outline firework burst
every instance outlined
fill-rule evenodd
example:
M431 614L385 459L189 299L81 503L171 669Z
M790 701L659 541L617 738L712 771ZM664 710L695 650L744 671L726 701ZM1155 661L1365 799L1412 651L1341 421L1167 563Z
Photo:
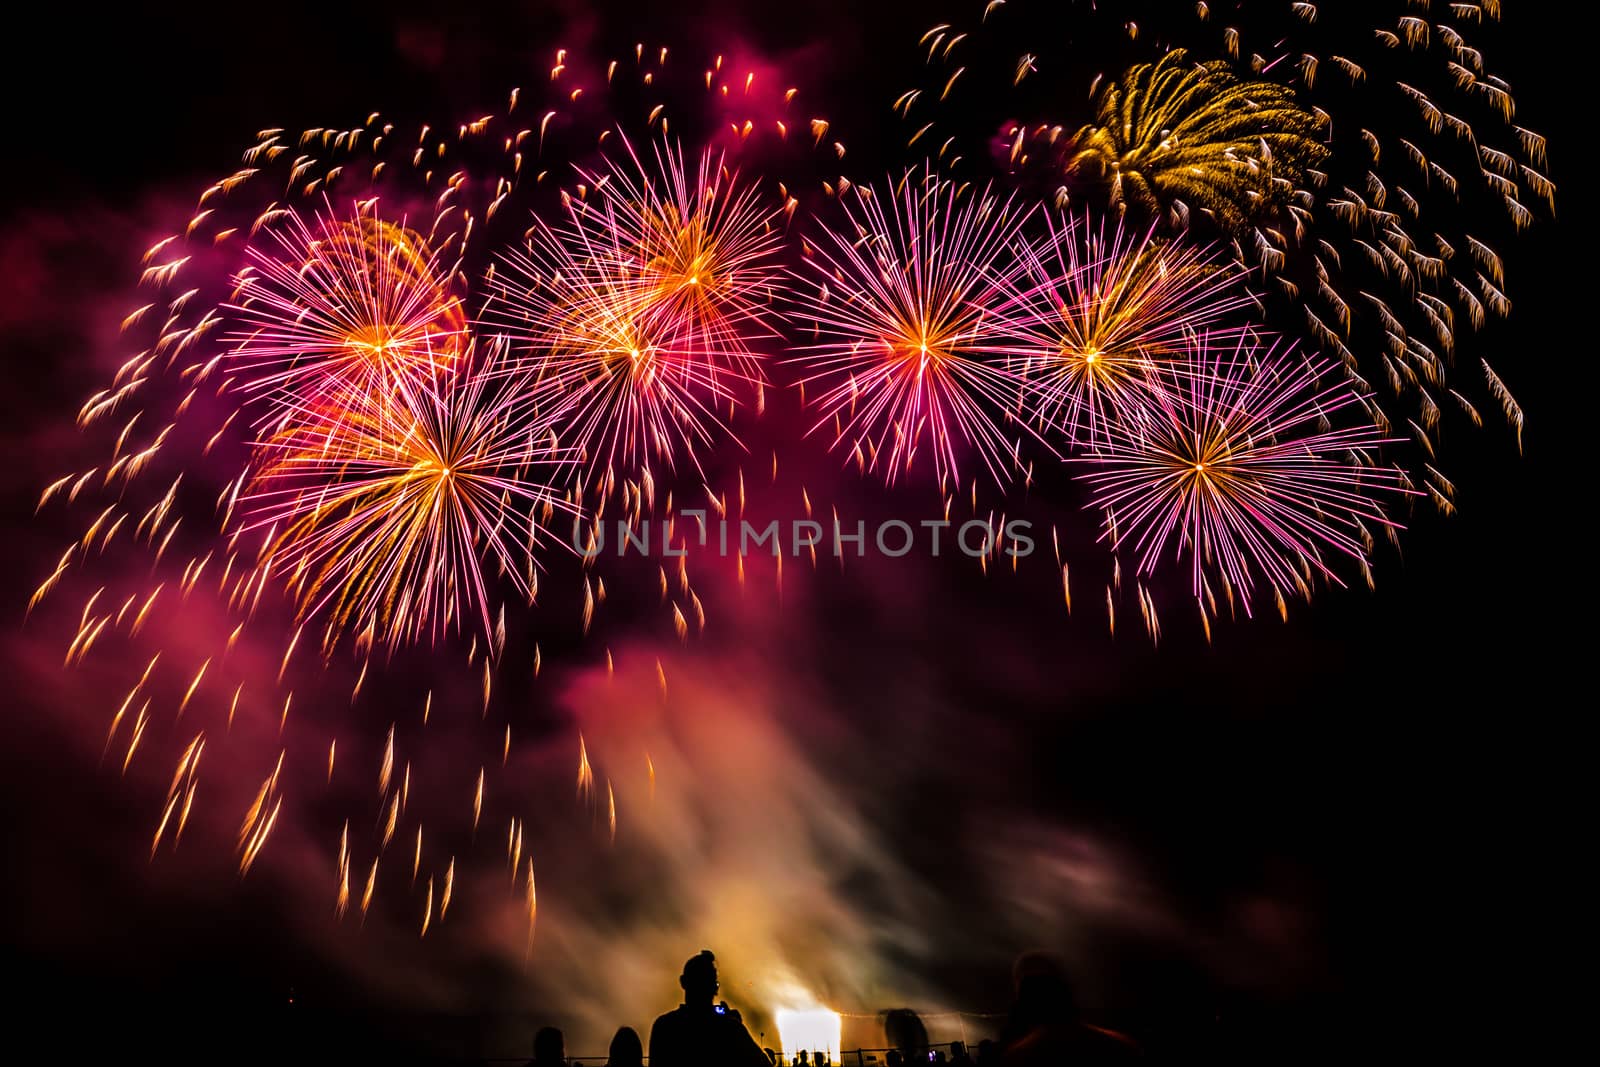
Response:
M717 407L734 401L727 374L711 373L703 363L684 356L670 341L679 331L663 309L640 299L634 259L627 250L594 246L585 226L553 227L537 221L528 247L503 254L491 281L493 296L485 315L485 328L500 330L531 376L532 396L545 407L561 441L575 450L589 471L644 469L657 460L672 469L682 461L695 466L697 450L710 444L725 427ZM574 219L589 209L574 207Z
M1520 122L1509 85L1488 64L1483 31L1500 17L1500 4L1336 4L1280 1L1242 5L1125 0L1111 5L974 2L965 21L934 26L920 38L930 77L900 96L895 108L913 125L912 143L938 144L939 161L950 168L990 157L1019 177L1071 198L1145 213L1169 233L1193 226L1223 236L1239 264L1261 268L1267 314L1346 369L1379 428L1403 431L1431 463L1448 409L1481 426L1480 402L1459 379L1474 378L1520 435L1523 414L1506 381L1481 358L1463 358L1473 330L1510 311L1506 266L1496 244L1553 210L1555 188L1546 175L1546 139ZM1085 86L1060 51L1036 51L1053 38L1108 65L1087 87L1097 107L1088 124L1069 123L1062 102L1080 98ZM1448 511L1451 484L1425 463L1428 494ZM990 138L999 125L998 153L970 151L976 138ZM979 120L939 106L957 93Z
M540 386L559 432L597 471L619 466L632 473L658 459L670 468L685 460L698 467L697 452L726 428L719 409L737 405L739 383L759 383L764 375L750 345L775 335L771 302L786 277L776 260L781 237L756 194L707 150L691 179L678 149L658 148L653 172L628 146L630 165L616 164L602 177L581 173L592 197L566 197L567 220L555 227L536 220L526 247L502 254L490 278L491 299L483 317L487 328L505 333Z
M849 446L862 469L879 472L889 484L912 467L920 448L927 448L938 481L959 480L962 445L972 448L995 481L1002 482L1011 451L1000 423L1019 399L1020 382L994 353L1006 343L1005 322L994 312L1014 265L1007 253L1029 213L987 191L965 191L928 173L909 172L886 196L857 185L840 195L848 227L826 230L811 262L821 276L821 297L802 305L795 315L813 324L819 340L802 351L803 383L821 388L813 402L822 415L811 431L832 427L834 447Z
M1207 569L1217 572L1229 593L1237 589L1248 613L1256 583L1263 582L1278 596L1310 593L1308 580L1316 574L1340 583L1331 561L1342 555L1366 569L1372 527L1391 527L1374 496L1404 488L1400 472L1372 465L1375 453L1385 440L1370 422L1342 429L1327 428L1328 420L1358 400L1348 383L1321 384L1322 366L1271 346L1263 351L1249 338L1214 347L1201 338L1196 341L1193 371L1169 378L1152 393L1158 402L1138 422L1112 422L1106 446L1083 462L1081 478L1094 489L1093 506L1106 512L1106 538L1116 550L1128 546L1137 555L1140 574L1151 573L1168 551L1189 560L1196 597L1207 594Z
M352 392L333 413L317 403L300 407L294 422L256 445L261 458L237 503L241 531L271 530L266 565L289 582L305 617L326 612L334 629L375 631L389 647L440 634L474 614L490 634L492 566L526 596L532 587L533 550L544 537L539 519L564 504L545 479L560 462L546 427L528 416L533 409L521 401L524 385L492 356L478 365L399 377L389 389Z
M1080 446L1094 447L1112 421L1133 419L1145 399L1153 376L1162 365L1184 366L1193 333L1206 329L1215 343L1235 334L1219 323L1254 302L1244 285L1246 272L1201 244L1158 241L1150 230L1141 235L1114 221L1093 225L1086 216L1069 216L1063 224L1046 212L1047 230L1041 238L1019 242L1020 271L1012 274L1005 302L998 309L1013 337L1002 346L1012 370L1027 380L1031 410L1040 424L1058 430Z
M248 249L248 264L237 277L237 302L225 307L237 320L228 336L230 365L240 370L245 390L253 396L289 395L299 399L334 392L373 390L394 379L455 362L468 341L463 304L422 234L377 216L371 199L341 217L329 207L308 222L292 208L282 208L269 219L267 243Z
M407 891L429 937L449 913L458 864L425 846L420 812L406 801L433 748L445 782L472 764L460 815L476 829L509 804L482 761L435 743L397 754L393 709L368 715L391 670L426 676L422 727L469 672L486 721L501 718L496 676L512 645L539 670L537 627L514 601L533 596L543 532L579 509L580 492L550 488L576 457L549 433L558 415L579 420L569 436L602 453L601 428L618 424L564 369L573 352L597 353L630 395L653 396L624 438L707 444L748 378L758 380L771 291L784 282L770 254L797 203L785 185L773 211L730 161L818 156L830 168L846 149L769 66L716 56L701 64L642 42L612 59L551 48L549 72L483 114L434 123L393 122L377 111L352 126L259 130L236 167L201 191L191 214L148 250L121 333L131 357L83 403L78 426L102 454L49 483L38 504L78 513L29 605L67 622L66 665L134 666L103 742L119 769L137 777L170 756L177 771L153 822L152 856L178 841L193 811L235 801L215 770L224 757L252 764L234 856L241 874L264 861L275 829L307 811L289 787L311 768L320 787L335 791L386 725L378 812L364 843L361 812L338 838L336 914L366 916L392 888ZM547 364L481 336L467 311L496 296L477 270L555 199L549 175L570 166L596 256L575 245L560 312L541 322L566 339ZM665 138L669 115L719 150L687 165L675 150L581 170L622 133ZM683 565L671 605L681 637L706 613ZM604 578L577 567L585 633L607 593ZM520 812L511 865L525 871L531 929L534 865L523 856ZM510 723L488 726L496 760L513 760ZM635 512L656 506L648 473L631 487ZM404 863L377 860L400 839L415 841ZM305 707L318 710L316 726L295 726Z
M653 311L671 329L668 344L686 358L704 366L707 376L731 371L738 380L760 381L764 377L751 344L777 336L774 298L787 291L787 273L778 263L783 237L778 222L782 210L765 206L754 184L742 180L721 155L703 151L695 171L688 170L681 148L667 142L656 145L652 167L625 141L628 163L612 161L605 173L583 175L602 195L604 228L614 235L610 244L633 250L639 303Z
M1241 79L1226 62L1195 63L1179 48L1152 64L1137 64L1100 92L1094 123L1084 126L1068 142L1064 170L1069 180L1105 183L1110 202L1122 210L1133 208L1146 217L1164 217L1174 226L1186 226L1192 209L1202 212L1228 233L1265 214L1271 205L1284 203L1329 152L1319 139L1321 120L1295 102L1291 89L1273 82Z

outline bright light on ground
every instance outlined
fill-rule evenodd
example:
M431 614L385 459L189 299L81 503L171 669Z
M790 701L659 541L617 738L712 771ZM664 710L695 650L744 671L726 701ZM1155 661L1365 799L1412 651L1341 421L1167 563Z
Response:
M818 1051L826 1052L829 1063L837 1062L841 1037L841 1018L838 1013L821 1008L804 1010L777 1010L775 1016L785 1061L792 1062L799 1050L805 1049L814 1054Z

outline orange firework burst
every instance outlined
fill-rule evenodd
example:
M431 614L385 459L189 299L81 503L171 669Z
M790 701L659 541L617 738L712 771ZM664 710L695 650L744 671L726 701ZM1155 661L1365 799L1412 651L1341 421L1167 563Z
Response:
M262 461L240 496L241 530L272 530L266 563L296 591L303 615L327 611L335 628L375 630L391 646L458 626L466 613L476 614L489 635L492 593L482 563L491 563L525 595L531 586L532 551L543 535L538 516L564 504L537 475L561 462L547 431L522 398L527 383L492 356L480 364L399 377L386 389L351 392L333 413L316 404L299 407L295 422L258 444Z
M512 343L550 407L560 440L573 446L587 464L597 470L643 467L658 458L670 467L710 442L722 424L716 410L717 401L733 399L725 383L692 362L678 358L666 341L668 330L648 306L639 307L633 282L616 261L585 260L567 245L573 234L540 225L530 252L511 252L496 275L496 300L489 313L507 329ZM546 270L533 255L541 254L556 265Z
M742 379L760 381L760 365L750 346L755 340L775 337L773 300L785 288L786 274L776 261L783 240L776 224L779 211L764 205L754 186L729 169L723 157L704 151L692 176L679 149L668 143L655 147L653 169L625 142L632 166L613 163L605 174L584 176L602 190L605 228L635 253L640 302L652 309L671 330L671 348L702 364L713 375L725 369Z

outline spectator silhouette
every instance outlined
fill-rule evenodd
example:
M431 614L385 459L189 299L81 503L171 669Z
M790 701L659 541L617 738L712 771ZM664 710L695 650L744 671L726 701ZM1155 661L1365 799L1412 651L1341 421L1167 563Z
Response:
M972 1067L973 1063L964 1043L959 1040L951 1043L949 1062L953 1067Z
M565 1063L564 1037L561 1030L553 1027L544 1027L537 1032L533 1045L533 1058L529 1063L529 1067L564 1067Z
M641 1040L633 1028L625 1026L618 1029L611 1042L608 1053L607 1067L642 1067L643 1059L643 1048Z
M707 949L685 962L680 979L685 1001L678 1008L657 1018L651 1030L649 1053L651 1067L768 1067L767 1057L745 1027L738 1013L723 1002L713 1005L719 984L714 955Z
M1124 1035L1089 1025L1081 1020L1073 993L1061 963L1045 953L1028 953L1019 958L1014 970L1015 1001L1002 1033L1000 1063L1005 1067L1056 1067L1063 1064L1086 1065L1119 1064L1138 1058L1138 1045Z
M914 1011L902 1008L889 1011L884 1019L885 1034L889 1045L900 1052L904 1061L908 1063L915 1063L919 1060L926 1060L930 1042L926 1027Z
M898 1049L892 1049L887 1052L885 1059L886 1067L903 1067L904 1062L904 1058Z

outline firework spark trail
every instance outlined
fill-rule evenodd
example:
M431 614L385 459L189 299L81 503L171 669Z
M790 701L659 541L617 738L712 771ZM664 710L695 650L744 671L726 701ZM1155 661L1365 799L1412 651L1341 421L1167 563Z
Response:
M1019 399L1022 381L991 354L1005 342L1004 322L994 312L1012 267L1000 268L1005 253L1031 212L986 190L967 193L927 172L909 172L886 196L859 185L840 197L848 227L825 230L811 262L818 272L822 298L802 304L795 317L810 321L821 339L801 350L802 383L822 385L813 402L822 414L810 432L833 426L832 446L853 448L859 465L892 483L913 465L919 448L926 444L937 480L960 482L960 446L971 446L996 482L1004 484L1011 448L999 423Z
M1060 431L1077 447L1095 448L1112 422L1133 420L1148 396L1148 383L1160 366L1186 367L1190 337L1205 329L1216 344L1240 332L1220 323L1254 302L1244 285L1246 273L1201 244L1159 242L1150 230L1141 235L1116 222L1102 221L1097 229L1084 215L1068 215L1063 223L1047 212L1045 234L1018 242L1022 270L1005 279L1006 298L997 311L1012 337L994 349L1008 357L1008 367L1027 381L1029 403L1039 423Z
M1359 400L1349 384L1321 385L1325 365L1273 348L1262 351L1248 338L1214 348L1201 338L1192 357L1201 365L1198 372L1167 376L1150 417L1133 424L1113 423L1107 444L1095 456L1082 458L1082 477L1094 490L1093 506L1106 512L1105 538L1116 548L1129 545L1138 557L1140 574L1152 573L1170 544L1178 557L1189 557L1194 595L1203 595L1208 567L1214 567L1228 587L1240 591L1247 612L1259 576L1278 596L1309 593L1307 578L1313 572L1342 585L1326 557L1343 555L1366 567L1371 526L1392 527L1374 496L1403 490L1404 478L1398 471L1371 465L1372 453L1387 440L1368 422L1342 429L1323 428L1327 420Z

